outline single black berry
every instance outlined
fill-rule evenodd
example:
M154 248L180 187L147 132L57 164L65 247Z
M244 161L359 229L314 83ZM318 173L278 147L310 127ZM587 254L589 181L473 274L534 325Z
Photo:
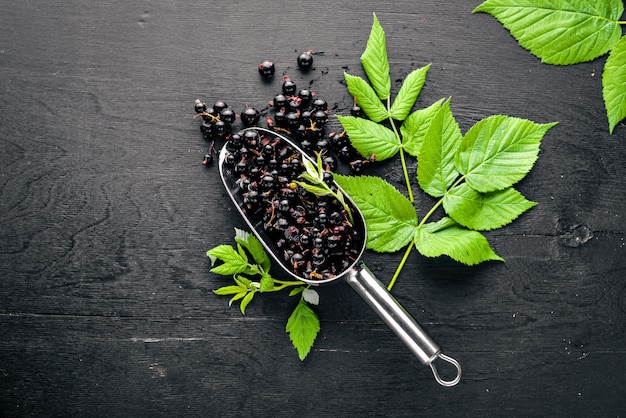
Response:
M251 107L247 107L241 112L240 116L242 123L247 127L253 126L257 124L260 118L260 113L255 108Z
M312 67L313 61L312 51L308 51L301 53L297 58L297 63L298 67L302 70L308 70Z
M275 72L275 66L273 62L268 60L265 61L259 64L258 68L259 74L263 77L268 79L273 77L273 76Z

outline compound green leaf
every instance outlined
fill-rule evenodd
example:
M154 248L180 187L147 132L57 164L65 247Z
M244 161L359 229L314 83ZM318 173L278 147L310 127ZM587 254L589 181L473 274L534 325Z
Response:
M482 120L471 127L462 140L455 158L456 169L463 175L469 186L478 191L485 193L508 188L520 180L530 171L537 159L541 141L546 132L557 123L538 124L528 120L500 115L495 115Z
M496 18L522 46L546 63L558 65L568 65L592 60L608 52L620 38L622 31L618 22L624 10L622 0L487 0L474 9L473 12L485 12Z
M304 360L312 347L320 328L320 323L317 315L308 305L303 299L301 299L288 319L285 329L294 347L298 352L300 360Z
M441 99L428 107L423 109L419 109L411 113L404 121L400 128L401 136L402 134L403 147L406 152L415 157L419 155L420 149L432 120L441 106L445 99Z
M416 247L421 254L428 257L438 257L442 255L447 255L457 261L467 265L474 265L485 261L492 260L505 261L491 249L486 238L479 232L466 229L460 226L448 217L444 217L440 221L427 223L417 229L415 236L415 243Z
M389 114L387 110L372 87L362 78L357 76L353 76L344 72L344 77L348 89L351 95L356 98L356 102L370 119L376 122L379 122L388 118Z
M337 116L343 128L347 133L354 148L364 156L369 157L374 153L378 162L392 157L400 150L400 145L393 131L382 125L366 119L350 116Z
M611 51L604 66L602 80L603 92L603 96L609 124L609 130L611 134L618 123L626 117L626 37L622 37Z
M374 13L372 26L365 50L361 56L361 62L368 78L380 100L385 101L389 98L391 89L391 82L389 70L389 64L387 54L385 33Z
M421 91L426 79L426 76L431 64L415 70L409 73L403 82L398 94L394 100L390 110L391 117L397 120L402 121L406 119L415 103Z
M408 199L390 184L381 178L372 176L346 176L335 174L335 180L341 187L354 201L363 214L365 219L368 231L367 248L380 252L394 252L406 246L413 238L418 222L417 214Z
M418 156L417 176L419 185L425 192L434 197L441 197L459 175L455 168L454 157L462 137L460 129L454 118L450 109L450 101L448 100L442 105L433 118L431 122Z
M526 199L523 195L513 188L506 189L489 193L479 193L464 183L449 190L444 197L443 202L444 209L448 215L461 225L474 230L492 230L506 225L537 204Z

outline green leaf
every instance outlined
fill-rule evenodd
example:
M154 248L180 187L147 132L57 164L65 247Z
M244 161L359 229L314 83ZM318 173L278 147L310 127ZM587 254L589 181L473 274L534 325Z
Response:
M440 221L436 222L426 223L417 230L415 236L415 243L416 247L421 254L428 257L437 257L443 255L447 255L457 261L467 265L474 265L485 261L492 260L505 261L491 249L486 238L479 232L466 229L460 226L448 217L444 217Z
M527 210L537 204L528 200L515 189L511 188L489 193L480 193L470 188L468 184L464 183L449 190L444 197L443 204L446 213L458 223L468 228L476 230L490 230L498 228L510 223Z
M274 286L274 280L272 276L268 273L263 273L261 276L260 282L260 286L259 290L262 292L267 292L273 290Z
M427 73L431 65L430 63L426 66L412 71L405 79L390 109L391 118L392 117L397 120L402 121L406 119L409 114L419 95L425 82Z
M603 92L603 96L609 124L609 130L611 134L618 123L626 117L626 37L622 37L611 51L604 66L602 80Z
M301 299L288 319L286 326L286 330L293 345L298 352L300 360L304 360L310 351L313 344L320 329L320 325L319 318L303 299Z
M370 176L344 176L335 174L335 180L355 202L364 215L368 231L367 248L380 252L394 252L404 247L412 240L418 223L418 219L414 208L407 198L382 178Z
M392 130L372 121L361 118L350 116L344 116L336 115L348 135L352 144L362 156L368 157L375 153L377 162L393 157L400 150L400 145L393 131Z
M255 292L251 291L253 292L248 292L243 298L240 304L240 310L243 315L245 315L245 310L248 305L252 300L255 294Z
M353 76L347 73L344 73L344 77L349 91L352 96L356 98L356 102L370 119L376 122L379 122L388 118L389 114L387 110L372 87L363 79L357 76Z
M230 286L226 286L213 290L213 292L217 295L228 295L240 293L242 290L241 286L231 285Z
M269 271L271 267L271 261L263 246L259 240L253 235L247 234L245 240L241 238L237 237L235 239L237 243L245 247L252 256L256 264L260 266L265 272Z
M305 288L304 286L299 286L292 289L289 294L290 297L302 293Z
M455 153L462 139L461 131L450 109L450 102L448 99L436 113L432 120L419 153L417 175L419 185L425 192L434 197L442 197L458 176L454 161Z
M390 95L391 85L391 81L389 71L389 64L387 56L386 42L385 33L375 14L373 16L373 23L365 50L361 56L361 61L366 74L379 98L384 101L388 99Z
M525 48L548 64L567 65L593 60L609 51L619 40L622 32L618 20L624 12L622 0L487 0L472 11L490 13L508 30L521 46Z
M495 115L482 120L472 126L463 139L456 155L455 162L457 171L464 175L469 186L480 192L489 192L508 188L523 178L530 170L538 157L540 142L547 131L557 123L538 124L528 120L499 115Z
M417 110L411 113L405 120L400 127L400 131L402 136L403 149L412 156L417 157L432 120L440 108L445 99L441 99L426 108Z
M241 299L245 297L250 293L246 290L239 293L232 297L229 302L229 306L233 306L231 305L236 301Z
M242 257L231 245L220 245L206 252L211 260L213 266L216 260L222 261L225 263L212 268L210 271L216 274L225 275L231 275L246 272L250 272L249 266L247 260Z
M311 193L315 194L317 196L326 196L331 194L331 191L325 188L324 188L307 183L298 181L292 181L295 183L299 186L303 188Z

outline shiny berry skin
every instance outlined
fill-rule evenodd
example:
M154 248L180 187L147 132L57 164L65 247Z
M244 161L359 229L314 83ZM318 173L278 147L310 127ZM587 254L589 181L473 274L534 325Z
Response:
M196 113L201 113L207 110L207 108L206 104L200 101L200 99L196 99L194 105L194 109Z
M247 107L241 112L240 116L242 123L247 127L253 126L257 124L260 118L260 113L255 108Z
M307 51L302 53L297 57L297 63L298 67L302 70L308 70L312 67L313 61L313 57L311 51Z
M273 104L275 110L280 110L286 108L286 107L288 103L287 98L282 94L278 94L274 97Z
M275 72L275 66L273 62L268 60L266 60L258 65L258 70L260 75L264 78L268 79L272 78Z
M213 155L210 153L206 154L205 155L202 164L207 165L208 165L213 162Z
M287 77L285 77L285 78L282 85L282 91L285 96L292 96L296 94L297 88L296 83Z
M299 97L302 103L307 104L312 100L313 94L310 89L300 89L298 93L298 97Z
M228 108L224 108L220 113L220 120L221 120L228 124L232 124L235 120L236 118L235 113L232 109Z
M361 107L355 104L351 109L351 115L355 117L362 117L363 115L363 113Z
M223 109L227 108L229 106L223 101L219 100L214 103L213 108L215 112L215 114L217 114L221 113Z
M317 99L313 102L312 107L314 110L318 110L327 111L328 109L328 105L326 101L322 99Z

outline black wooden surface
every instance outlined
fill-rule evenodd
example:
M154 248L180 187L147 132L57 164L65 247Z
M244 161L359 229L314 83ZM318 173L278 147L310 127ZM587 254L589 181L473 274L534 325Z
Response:
M490 15L470 13L480 0L375 2L291 1L154 1L56 2L30 0L21 2L2 1L0 10L0 415L15 416L625 416L626 412L626 280L625 216L626 129L620 125L610 137L601 97L601 73L605 58L572 67L549 67L530 55ZM463 380L454 388L442 388L346 284L320 288L322 329L308 359L301 363L283 330L294 301L284 294L256 297L244 316L211 291L228 282L210 273L205 251L214 245L232 242L233 227L243 227L221 187L216 169L200 165L206 147L193 116L193 99L224 100L238 111L248 104L260 108L280 89L279 79L263 84L255 66L266 57L275 61L278 71L311 88L330 103L333 113L348 114L351 100L342 81L344 70L361 75L360 59L375 11L386 31L393 80L399 80L414 68L433 63L417 108L452 95L452 109L464 132L476 121L497 113L560 124L546 135L538 163L518 189L540 204L507 227L487 234L493 248L508 262L466 267L446 259L428 259L413 253L393 292L444 348L464 365ZM401 256L367 253L366 262L383 281L389 280ZM315 58L314 70L304 75L295 68L296 53L309 49L325 52ZM402 187L398 160L371 170ZM433 203L418 193L416 206L422 215Z

